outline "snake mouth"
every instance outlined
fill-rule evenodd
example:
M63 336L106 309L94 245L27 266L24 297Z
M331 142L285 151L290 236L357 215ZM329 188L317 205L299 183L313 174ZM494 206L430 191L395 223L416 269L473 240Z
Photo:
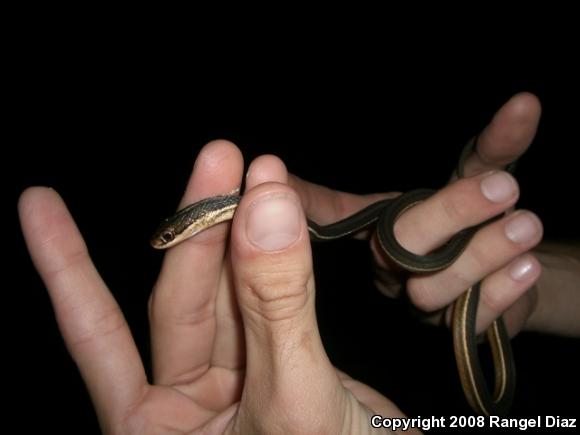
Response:
M164 242L163 242L158 238L154 237L150 239L150 244L153 248L158 249L163 249L166 247Z

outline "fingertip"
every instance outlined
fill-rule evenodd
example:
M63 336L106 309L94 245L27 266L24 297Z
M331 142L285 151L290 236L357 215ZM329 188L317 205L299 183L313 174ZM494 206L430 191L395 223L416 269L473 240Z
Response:
M531 115L533 115L538 118L540 117L541 113L541 103L538 97L534 94L528 91L524 91L514 95L508 103L512 112L515 117L519 117L523 119L528 120Z
M21 194L18 205L22 231L30 254L36 267L45 280L50 279L55 271L63 270L66 265L70 263L70 258L80 258L81 253L84 257L87 253L86 246L74 221L64 201L53 188L36 186L27 189Z
M495 204L504 204L509 203L510 205L516 202L520 194L520 188L516 178L507 171L493 170L479 175L480 182L479 186L481 193L485 198L488 201Z
M265 182L256 186L245 193L235 215L232 230L232 238L238 242L232 246L242 255L254 254L258 252L277 252L284 251L290 248L300 240L308 238L305 228L305 218L300 204L300 200L296 192L286 184L278 182Z
M519 283L525 287L523 291L527 289L537 281L541 274L542 267L539 261L531 253L527 253L513 260L508 269L508 272L511 279Z
M288 174L287 169L283 161L275 155L262 155L252 161L248 169L246 176L246 189L250 189L260 184L268 182L275 182L284 184L288 184Z
M536 244L540 243L543 238L544 232L544 226L542 221L540 217L535 213L531 211L526 209L521 209L525 212L534 220L536 225L537 225L538 233Z
M31 186L22 191L18 200L18 209L23 210L27 209L39 200L43 200L47 195L51 195L55 194L58 195L55 190L49 187L43 186Z
M479 136L475 157L468 162L472 169L468 173L475 171L480 172L489 168L504 166L512 162L525 152L532 142L536 132L541 114L541 105L537 96L528 92L522 92L515 95L499 108L488 125Z
M500 109L494 117L495 124L494 129L494 135L497 139L502 137L505 144L511 146L524 144L526 149L533 140L541 114L541 105L538 98L535 95L528 92L522 92L509 99ZM520 154L523 151L518 150Z
M482 285L477 320L477 330L481 332L487 328L494 320L508 311L512 314L504 317L510 336L522 327L521 323L528 317L536 301L536 294L532 291L542 272L542 266L534 255L528 252L515 258L501 269L484 279ZM521 315L513 316L514 310L521 311Z
M539 217L534 213L530 211L522 209L510 214L506 220L504 231L507 238L512 242L516 244L531 247L537 245L541 240L543 236L543 225Z
M30 219L36 219L43 218L48 206L56 202L62 204L63 204L62 198L60 196L53 188L42 186L32 186L25 189L21 194L18 200L17 207L21 223L25 226L30 223Z
M234 161L238 160L243 162L243 157L241 152L237 146L233 142L223 139L217 139L209 142L205 145L203 147L199 153L196 160L196 165L202 165L210 169L218 168L226 161Z
M210 142L203 147L199 153L195 161L192 174L190 178L183 198L180 204L181 207L206 197L217 195L230 193L234 190L239 188L241 181L243 169L243 157L241 152L237 146L230 141L219 139Z

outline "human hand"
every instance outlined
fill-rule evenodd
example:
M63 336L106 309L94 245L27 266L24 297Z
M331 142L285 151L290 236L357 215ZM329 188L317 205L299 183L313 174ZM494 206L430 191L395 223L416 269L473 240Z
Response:
M371 238L371 245L379 272L377 287L388 296L397 296L405 282L409 297L413 304L424 311L437 313L430 319L435 322L444 314L449 324L451 311L436 311L446 307L468 288L482 280L476 327L477 332L482 332L498 317L503 314L508 332L513 336L524 326L535 310L537 298L536 284L541 272L541 266L535 255L530 252L542 239L542 223L532 212L520 210L510 213L478 231L458 260L447 269L431 274L399 274L396 267L384 255L375 235ZM541 111L537 97L524 92L513 97L498 111L490 123L478 137L477 150L465 161L465 178L458 180L453 176L450 184L423 202L406 211L396 223L394 232L402 246L416 254L425 254L439 246L460 230L475 225L512 208L518 199L519 189L516 180L501 169L524 154L534 137ZM308 216L318 223L325 224L339 220L380 199L398 194L356 195L335 191L313 184L292 176L289 183L299 194Z
M179 433L304 434L308 433L359 434L372 432L369 424L371 413L392 417L403 415L393 403L369 387L335 370L324 351L317 328L314 306L314 286L309 238L303 211L297 194L286 185L288 176L282 161L267 155L253 162L249 169L246 192L234 217L228 250L228 225L221 224L169 250L150 300L150 315L154 382L149 383L140 357L123 314L90 259L85 243L63 201L53 189L33 187L22 194L19 204L21 224L30 254L48 290L64 340L85 381L97 413L102 430L106 433ZM242 157L236 146L224 141L217 141L205 146L197 160L181 205L216 194L229 192L238 187L242 176Z

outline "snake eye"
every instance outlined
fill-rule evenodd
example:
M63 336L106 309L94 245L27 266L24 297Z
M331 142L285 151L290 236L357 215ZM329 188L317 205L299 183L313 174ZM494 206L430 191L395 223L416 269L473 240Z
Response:
M169 231L165 232L161 235L162 240L166 243L171 242L175 237L173 233Z

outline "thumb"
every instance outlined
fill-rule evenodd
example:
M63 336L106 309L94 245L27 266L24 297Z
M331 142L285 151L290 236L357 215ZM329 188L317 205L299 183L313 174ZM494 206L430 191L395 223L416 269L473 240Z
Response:
M247 412L239 413L243 417L260 416L259 420L248 422L256 430L256 423L262 431L270 433L267 429L287 425L294 432L304 424L309 431L313 422L320 423L320 415L335 415L343 399L339 379L323 348L316 321L314 297L314 281L309 236L305 216L296 193L288 185L270 182L257 186L245 193L236 213L232 227L232 240L231 253L235 284L245 331L246 345L246 380L240 406Z

